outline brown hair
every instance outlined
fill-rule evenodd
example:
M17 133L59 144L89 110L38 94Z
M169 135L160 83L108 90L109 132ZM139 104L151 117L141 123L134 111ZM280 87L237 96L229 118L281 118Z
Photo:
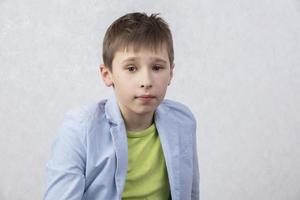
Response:
M103 51L102 55L104 63L112 73L112 62L115 54L118 50L122 50L127 48L128 46L133 45L134 51L138 51L141 47L145 47L155 51L160 47L161 49L164 45L167 49L168 54L170 63L172 65L174 60L174 56L173 43L171 32L167 23L160 17L157 16L160 14L152 14L148 16L144 13L129 13L119 18L110 25L106 32L103 42Z

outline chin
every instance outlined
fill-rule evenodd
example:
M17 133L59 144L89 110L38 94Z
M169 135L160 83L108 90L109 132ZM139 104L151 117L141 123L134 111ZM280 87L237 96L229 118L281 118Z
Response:
M145 108L137 108L133 111L138 114L143 115L151 113L155 111L156 107L149 107Z

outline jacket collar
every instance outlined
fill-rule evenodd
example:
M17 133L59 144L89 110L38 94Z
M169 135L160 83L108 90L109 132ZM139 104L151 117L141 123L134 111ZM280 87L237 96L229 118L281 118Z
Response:
M106 118L112 123L116 125L118 125L122 123L124 123L123 116L122 118L121 112L119 108L118 101L115 95L113 93L108 99L106 104L105 105L105 110ZM155 112L155 123L163 118L167 118L165 117L170 113L169 110L171 109L163 105L163 103L161 103L157 108Z
M118 125L122 123L124 123L124 121L121 114L118 104L118 102L114 94L108 98L106 105L105 103L105 110L106 118L112 123L116 125Z

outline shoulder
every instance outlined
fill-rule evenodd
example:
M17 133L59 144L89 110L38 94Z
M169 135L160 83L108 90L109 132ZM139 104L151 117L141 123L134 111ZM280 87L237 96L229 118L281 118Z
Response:
M82 105L78 107L72 108L65 113L65 119L70 119L75 121L78 123L86 123L88 122L92 119L99 116L102 113L104 113L104 107L107 100L105 99L98 102L86 104Z
M88 131L91 127L92 126L94 126L95 122L104 117L105 115L104 107L107 100L105 99L98 102L91 103L72 108L67 111L64 116L63 122L60 128L59 135L62 135L80 138L84 139L85 138Z
M189 108L189 107L184 104L177 101L172 100L168 99L164 99L166 100L163 100L160 106L160 108L170 116L171 116L178 120L183 121L192 122L190 123L196 124L196 121L194 116L192 112Z

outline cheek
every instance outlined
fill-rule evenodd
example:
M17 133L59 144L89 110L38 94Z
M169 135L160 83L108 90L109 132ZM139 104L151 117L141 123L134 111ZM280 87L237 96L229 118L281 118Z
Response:
M161 80L157 82L156 83L156 87L160 92L161 93L166 93L164 92L168 89L167 88L169 81L167 80Z
M162 87L160 88L164 88L168 85L170 78L171 77L167 74L163 74L165 75L160 75L162 76L157 77L157 79L156 83L158 83L158 86Z
M134 91L134 87L133 80L126 79L126 77L124 77L115 81L116 85L115 83L115 89L121 97L122 98L124 99L132 97L129 95Z
M132 81L132 80L129 79L129 77L123 76L118 76L115 80L116 86L117 84L119 88L125 88L129 86Z

